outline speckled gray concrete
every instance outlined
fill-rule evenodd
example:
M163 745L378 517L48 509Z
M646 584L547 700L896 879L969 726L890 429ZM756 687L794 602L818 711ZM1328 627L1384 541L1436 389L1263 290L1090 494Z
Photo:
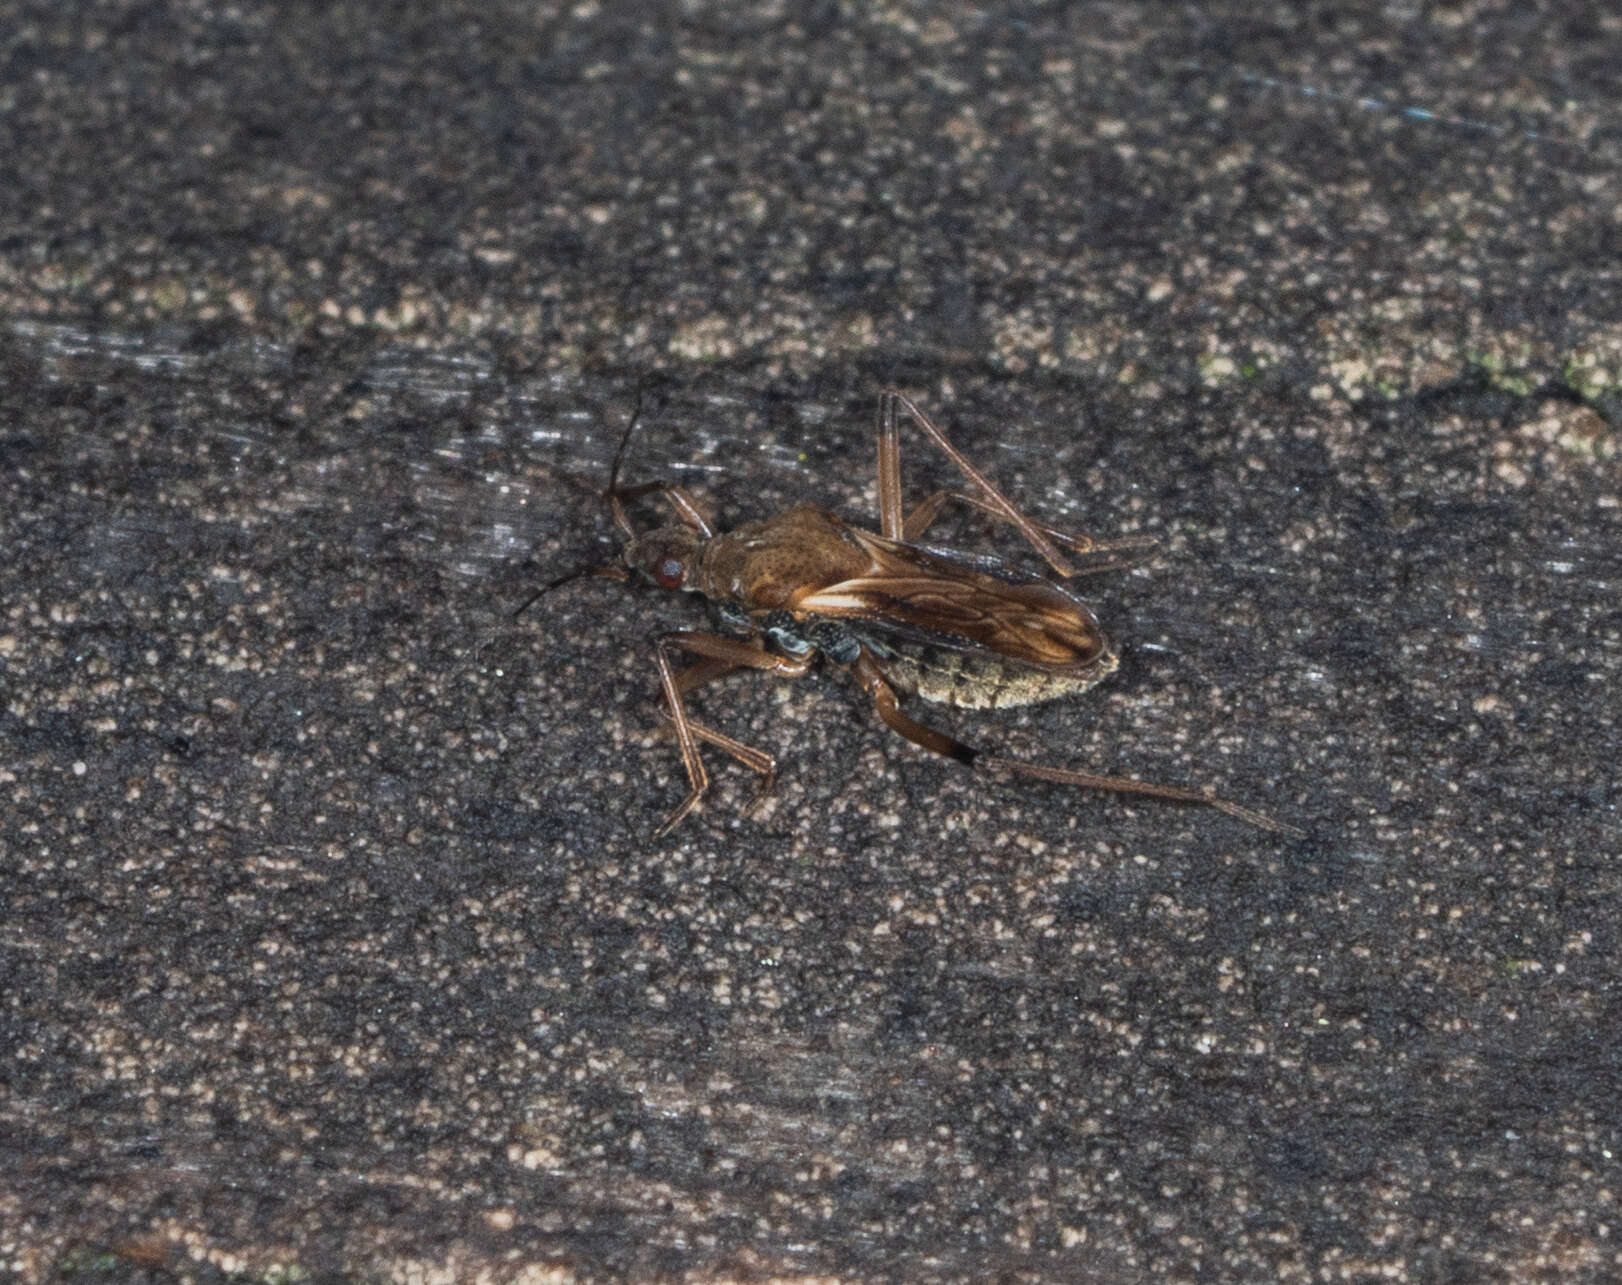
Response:
M5 41L0 473L0 1264L22 1280L209 1279L1603 1280L1622 1273L1617 814L1619 214L1618 22L1605 6L1474 4L1357 14L1331 7L958 6L682 5L653 27L624 5L0 6ZM741 816L753 782L722 765L710 804L664 843L649 836L684 786L655 710L649 635L704 619L696 604L584 581L513 617L534 585L611 547L585 480L600 480L639 383L649 414L629 471L700 487L729 522L804 498L870 513L871 401L885 381L911 389L1024 504L1059 525L1161 537L1153 562L1088 584L1127 661L1089 698L1006 717L944 719L979 745L1215 788L1312 829L1294 844L1211 814L977 778L888 736L839 682L732 681L701 698L712 721L780 756L782 782L759 816ZM947 474L919 449L908 477L919 492Z

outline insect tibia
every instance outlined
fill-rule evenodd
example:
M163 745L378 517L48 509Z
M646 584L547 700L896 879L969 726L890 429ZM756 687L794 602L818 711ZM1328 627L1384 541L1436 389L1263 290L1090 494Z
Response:
M996 757L986 756L981 759L981 768L994 768L1029 777L1091 789L1123 794L1133 794L1170 802L1209 807L1261 829L1294 837L1305 837L1305 832L1258 811L1199 790L1144 781L1133 778L1103 775Z

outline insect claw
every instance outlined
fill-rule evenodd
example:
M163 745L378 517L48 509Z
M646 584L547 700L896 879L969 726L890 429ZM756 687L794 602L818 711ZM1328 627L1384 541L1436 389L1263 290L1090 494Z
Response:
M1206 802L1215 809L1260 829L1296 838L1307 838L1307 832L1297 827L1275 819L1263 813L1229 801L1206 795Z
M672 831L694 808L699 802L703 792L701 789L694 789L666 819L653 834L654 840L662 839Z

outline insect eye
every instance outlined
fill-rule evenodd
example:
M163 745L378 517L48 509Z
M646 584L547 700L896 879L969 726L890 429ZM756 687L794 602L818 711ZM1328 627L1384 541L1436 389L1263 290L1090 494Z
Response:
M679 558L668 557L661 560L654 569L654 579L662 587L668 589L676 589L682 586L685 576L685 565Z

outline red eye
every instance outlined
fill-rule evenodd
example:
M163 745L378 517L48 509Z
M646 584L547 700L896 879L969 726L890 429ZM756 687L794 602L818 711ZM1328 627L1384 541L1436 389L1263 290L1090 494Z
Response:
M661 561L654 570L654 578L659 585L667 589L676 589L682 586L685 576L685 566L680 559L670 557Z

